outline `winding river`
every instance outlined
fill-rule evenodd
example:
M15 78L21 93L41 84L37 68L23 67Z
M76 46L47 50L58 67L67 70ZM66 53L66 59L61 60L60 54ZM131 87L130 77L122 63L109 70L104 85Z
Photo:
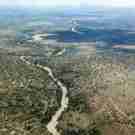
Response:
M56 78L55 77L53 74L52 70L48 67L47 66L43 66L38 64L36 64L37 67L47 72L48 72L48 74L53 81L57 84L57 86L61 89L62 93L61 105L60 107L52 117L50 121L47 125L48 126L46 126L49 132L53 135L60 135L60 134L57 129L58 128L56 128L58 124L58 120L61 116L64 111L68 108L68 104L69 100L67 94L68 94L68 90L67 89L61 81L60 81ZM30 62L25 59L25 56L21 56L20 59L25 63L28 65L32 65Z

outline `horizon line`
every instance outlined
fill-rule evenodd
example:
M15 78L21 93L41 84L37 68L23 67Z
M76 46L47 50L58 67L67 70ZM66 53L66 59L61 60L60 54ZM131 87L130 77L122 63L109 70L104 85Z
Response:
M95 4L91 5L93 4L89 5L91 4L87 5L86 4L78 5L68 5L70 4L64 5L65 4L61 5L63 4L57 5L43 5L45 4L41 5L36 5L24 4L26 5L17 4L11 5L13 4L0 4L1 9L2 7L5 8L5 7L12 8L21 8L19 7L26 8L45 8L43 7L48 8L60 8L58 7L65 8L81 8L85 7L83 8L88 7L86 8L90 7L93 8L91 7L96 8L96 7L101 8L105 8L103 9L112 8L132 8L130 9L135 8L135 5L130 6L128 5L99 5L101 4L97 5Z

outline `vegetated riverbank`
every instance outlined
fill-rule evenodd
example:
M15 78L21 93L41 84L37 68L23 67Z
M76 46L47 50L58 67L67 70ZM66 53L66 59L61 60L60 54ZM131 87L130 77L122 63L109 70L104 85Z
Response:
M57 131L56 127L58 123L58 119L60 118L63 111L65 111L65 110L68 106L68 100L69 100L67 96L68 92L67 88L56 78L54 76L51 69L49 67L45 66L44 66L37 64L36 66L41 69L45 70L54 82L61 88L62 92L61 106L52 117L51 121L48 123L46 127L47 127L48 131L54 135L59 135L61 134ZM26 57L22 56L19 58L28 65L32 65L31 64L29 61L25 60L25 58Z

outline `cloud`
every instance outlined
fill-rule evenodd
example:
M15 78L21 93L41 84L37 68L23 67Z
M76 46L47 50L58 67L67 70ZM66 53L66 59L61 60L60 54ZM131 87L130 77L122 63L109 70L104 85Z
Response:
M135 1L133 0L3 0L5 1L1 0L0 3L0 5L24 5L39 6L50 6L65 5L80 5L84 4L87 5L85 4L91 5L95 5L110 6L135 6Z

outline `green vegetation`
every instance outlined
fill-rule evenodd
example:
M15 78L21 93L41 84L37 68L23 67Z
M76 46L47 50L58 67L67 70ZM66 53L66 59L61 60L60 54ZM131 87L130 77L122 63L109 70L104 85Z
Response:
M36 64L39 64L47 66L51 68L55 77L63 83L67 87L69 102L68 109L63 113L58 122L57 128L61 135L134 135L135 131L135 91L135 56L133 53L123 54L117 52L114 54L111 49L109 50L98 50L95 45L95 43L60 43L56 41L44 39L45 40L36 42L31 37L30 40L25 39L25 36L31 36L40 33L57 30L66 30L69 26L65 28L66 23L60 24L49 23L44 26L46 26L43 30L38 25L39 21L34 24L33 22L27 22L26 25L19 26L18 21L11 26L13 27L5 28L1 27L0 34L0 135L52 135L47 131L46 126L60 106L62 93L59 87L52 80L44 70L37 68ZM20 60L20 56L26 56L28 61L34 65L28 65ZM66 48L66 52L57 58L57 54L65 48ZM33 21L38 21L43 19L39 17L30 19ZM18 37L18 32L23 35ZM69 20L69 18L65 18L65 20Z
M24 63L22 63L18 57L1 56L0 59L0 65L1 63L0 72L1 76L0 77L0 108L1 106L0 115L0 132L3 134L28 134L39 135L43 133L47 133L45 126L51 118L51 117L55 112L59 106L59 104L57 101L57 97L56 92L58 89L56 85L51 81L46 72L40 70L33 66L29 66Z

